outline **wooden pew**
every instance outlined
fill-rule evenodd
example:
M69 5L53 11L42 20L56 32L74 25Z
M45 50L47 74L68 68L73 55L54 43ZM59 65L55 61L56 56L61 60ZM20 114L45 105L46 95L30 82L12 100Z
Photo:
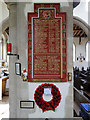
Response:
M10 78L7 76L3 76L2 79L2 94L6 93L5 92L6 86L6 80Z

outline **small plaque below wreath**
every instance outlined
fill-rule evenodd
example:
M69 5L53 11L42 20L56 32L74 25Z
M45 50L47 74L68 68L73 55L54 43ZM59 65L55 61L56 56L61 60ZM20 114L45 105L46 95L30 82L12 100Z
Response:
M39 108L40 108L44 111L42 112L46 111L51 110L55 111L55 109L59 104L61 100L61 95L59 89L53 84L48 84L47 83L40 85L36 90L34 96L35 101ZM43 99L44 89L45 88L51 88L51 92L52 98L50 101L46 101Z

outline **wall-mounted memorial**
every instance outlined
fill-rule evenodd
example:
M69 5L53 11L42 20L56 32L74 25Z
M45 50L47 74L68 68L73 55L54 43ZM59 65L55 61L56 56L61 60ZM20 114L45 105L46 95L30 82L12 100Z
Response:
M67 53L66 36L66 13L64 12L65 13L60 12L60 4L58 3L53 3L37 4L38 3L34 4L34 12L32 13L28 13L28 81L31 82L66 82L67 80Z
M56 111L55 110L56 107L57 109L57 105L58 107L61 100L61 94L58 88L53 84L48 84L47 83L39 85L35 91L34 98L36 103L40 109L42 109L43 112L50 110ZM45 95L45 88L46 89L51 89L51 94L50 91L48 95L48 92L46 92L47 94L46 95L52 96L51 95L53 96L51 100L49 101L44 100L43 95L44 93Z

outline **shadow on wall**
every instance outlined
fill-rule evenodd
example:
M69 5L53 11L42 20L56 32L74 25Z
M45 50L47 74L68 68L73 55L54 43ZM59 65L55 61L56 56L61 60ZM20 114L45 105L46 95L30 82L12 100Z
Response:
M19 62L18 60L17 62L21 63L21 72L25 67L27 71L28 67L27 66L28 58L27 52L28 50L28 46L27 48L28 44L27 46L28 42L28 36L27 32L28 34L27 29L28 31L27 27L28 28L27 22L27 18L26 17L28 16L25 16L25 12L28 12L24 10L26 9L26 4L28 3L24 2L21 2L17 3L17 49L18 53L20 56ZM23 101L30 100L29 97L30 92L29 94L29 89L30 85L29 87L27 80L26 82L22 81L24 80L20 78L22 77L17 76L17 104L18 102L17 107L17 118L28 118L28 114L30 113L30 109L26 109L20 108L20 101Z
M65 101L65 116L63 117L67 118L71 118L71 114L73 118L73 92L72 88L73 90L72 82L70 82L69 89L68 90L68 94ZM72 110L72 114L71 112ZM71 99L70 100L70 98L71 98Z

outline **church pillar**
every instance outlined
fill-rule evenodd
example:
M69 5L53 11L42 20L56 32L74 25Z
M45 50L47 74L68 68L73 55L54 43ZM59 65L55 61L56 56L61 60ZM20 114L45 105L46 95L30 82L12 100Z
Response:
M15 74L15 62L17 61L17 57L15 56L9 56L9 99L10 103L9 101L10 109L9 107L10 113L10 118L16 118L17 114L17 100L16 102L17 94L17 78ZM15 54L17 53L17 4L15 3L7 3L7 6L9 10L9 42L12 43L12 53Z

